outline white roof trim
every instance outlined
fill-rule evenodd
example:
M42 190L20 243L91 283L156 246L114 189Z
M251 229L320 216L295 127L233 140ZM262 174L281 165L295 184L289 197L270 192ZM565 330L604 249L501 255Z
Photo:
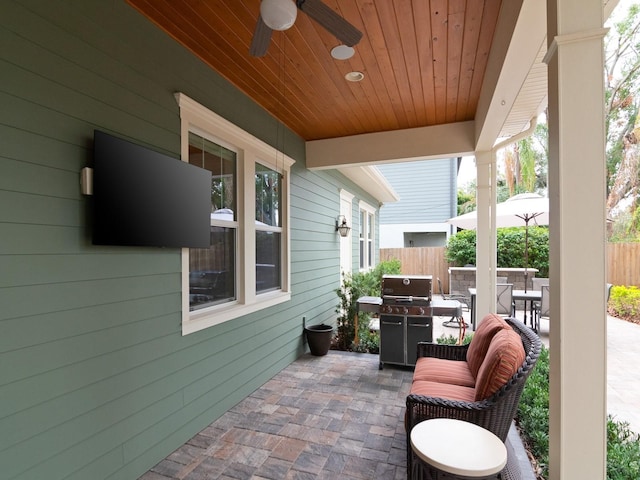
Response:
M346 167L336 169L342 174L375 198L381 204L395 202L399 201L399 196L393 189L381 172L374 166L361 166L356 167Z

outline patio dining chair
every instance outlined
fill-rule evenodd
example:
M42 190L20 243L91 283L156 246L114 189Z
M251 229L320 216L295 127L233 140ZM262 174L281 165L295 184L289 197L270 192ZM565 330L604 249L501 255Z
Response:
M541 291L541 301L534 303L534 329L539 332L540 326L540 318L550 318L550 305L549 298L550 294L549 285L542 285L540 289Z
M502 315L511 316L515 317L515 303L513 299L513 284L496 284L496 312L498 315Z
M453 293L445 294L443 290L440 278L438 276L437 280L439 292L443 300L455 300L459 302L467 311L470 311L469 303L470 301L469 297L462 294ZM456 327L462 327L461 322L464 322L464 321L454 315L448 320L443 322L443 326ZM464 323L464 328L469 326L465 323Z
M533 288L533 290L541 290L541 287L545 285L549 286L549 278L539 277L535 277L531 279Z
M445 294L443 290L440 278L438 276L437 280L439 292L443 300L456 300L460 302L466 310L466 312L470 310L469 304L470 300L469 296L459 293L453 293Z

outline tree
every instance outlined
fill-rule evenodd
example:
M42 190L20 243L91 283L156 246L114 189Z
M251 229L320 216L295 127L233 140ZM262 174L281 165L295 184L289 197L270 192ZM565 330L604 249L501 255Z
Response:
M504 162L505 166L504 179L509 192L508 197L521 193L528 192L545 191L547 187L548 129L546 123L539 123L531 136L523 139L505 148L504 155Z
M458 189L457 194L457 214L460 215L476 210L476 195L475 182L473 185L469 186L467 191L462 189Z
M607 208L608 217L612 219L634 217L633 212L636 208L639 193L640 154L638 143L640 136L640 125L638 121L640 102L640 5L634 4L629 9L625 17L611 28L606 39L605 78L605 120L608 189ZM637 235L637 230L630 232L632 236ZM614 230L611 226L609 234Z

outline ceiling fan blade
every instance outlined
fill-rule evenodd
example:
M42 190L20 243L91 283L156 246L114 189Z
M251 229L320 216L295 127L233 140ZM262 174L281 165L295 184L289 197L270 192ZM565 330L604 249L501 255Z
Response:
M351 47L357 44L360 40L362 36L362 32L360 31L320 0L297 0L296 3L299 9L303 11L344 44Z
M253 36L249 52L251 56L257 57L261 57L266 55L272 36L273 30L265 24L261 16L259 16Z

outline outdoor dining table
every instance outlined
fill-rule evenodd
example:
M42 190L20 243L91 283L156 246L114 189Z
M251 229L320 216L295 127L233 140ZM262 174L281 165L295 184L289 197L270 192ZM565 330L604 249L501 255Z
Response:
M534 319L534 302L541 300L541 290L514 290L512 292L512 297L514 301L524 301L524 323L527 324L527 320L529 317L531 326L535 330ZM471 297L471 317L472 329L476 330L476 315L475 308L476 288L469 288L468 290ZM527 310L527 304L529 304L529 308Z

